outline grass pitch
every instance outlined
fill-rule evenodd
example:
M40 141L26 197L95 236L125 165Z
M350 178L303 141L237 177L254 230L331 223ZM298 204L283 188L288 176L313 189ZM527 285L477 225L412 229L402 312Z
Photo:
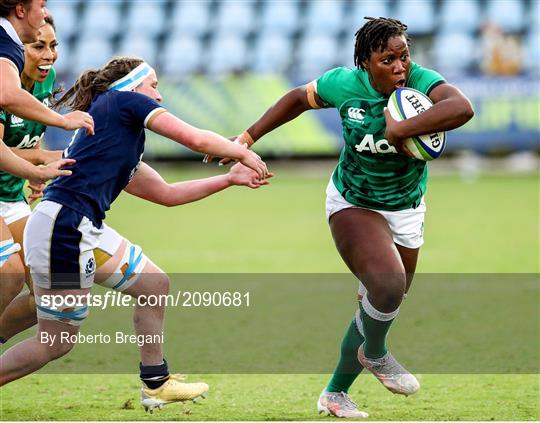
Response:
M171 209L149 204L124 194L114 205L106 220L110 225L142 247L147 255L168 272L261 272L339 273L347 271L335 250L324 216L324 191L331 169L329 163L275 166L276 176L271 185L255 192L242 188L233 188L201 202ZM171 405L151 416L144 413L138 402L137 363L133 363L133 375L68 375L36 374L8 385L0 390L1 420L320 420L315 407L317 398L329 375L190 375L190 380L203 379L211 385L211 397L200 404ZM418 271L424 273L537 273L539 265L538 175L512 175L496 174L482 177L474 183L464 183L457 176L431 176L427 197L426 243L422 249ZM351 395L373 420L540 420L538 374L420 374L422 388L418 395L407 399L390 394L369 374L361 376L351 389ZM179 164L162 169L169 181L208 176L216 170ZM500 347L511 350L514 343L530 342L538 344L538 339L515 339L510 333L500 333ZM338 352L338 342L320 340L320 347ZM435 334L449 323L433 320L429 330ZM217 348L210 336L207 348ZM486 304L490 301L489 289L486 293ZM486 316L485 326L490 326L490 318ZM185 336L198 336L188 331Z

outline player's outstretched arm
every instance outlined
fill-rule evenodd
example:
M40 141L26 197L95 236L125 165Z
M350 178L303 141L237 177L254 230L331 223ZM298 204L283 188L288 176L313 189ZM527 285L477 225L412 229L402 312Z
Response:
M415 117L398 122L391 118L389 111L385 109L386 129L385 138L391 143L414 136L427 134L455 129L463 125L471 119L474 115L474 111L470 100L456 87L448 83L444 83L434 88L429 95L434 104L431 108Z
M164 112L155 117L148 125L148 129L161 135L171 139L195 151L212 155L217 155L223 157L230 157L239 161L256 172L262 180L267 177L268 171L266 165L259 156L239 144L233 143L218 134L211 131L199 129L188 124L168 112Z
M75 163L75 160L69 159L62 159L52 163L47 166L35 166L29 162L15 155L0 139L0 169L4 171L28 180L33 184L39 184L58 176L69 176L72 172L69 170L63 170L62 167Z
M14 67L5 61L0 61L0 107L25 120L30 120L44 124L48 126L54 126L69 130L84 128L90 134L94 134L94 125L92 117L86 112L77 111L69 113L65 115L60 115L43 104L25 90L21 88L20 79Z
M316 109L324 107L323 101L317 95L314 82L298 87L290 91L264 112L264 114L243 133L235 139L236 142L250 147L256 141L268 133L288 122L294 119L306 111L312 109ZM205 162L211 162L212 156L205 157ZM220 163L225 164L229 163L230 159L224 159ZM229 156L220 156L224 158Z
M324 107L322 101L315 92L314 83L310 83L303 86L298 87L290 91L282 97L273 105L253 124L247 130L254 143L266 134L294 119L306 111L311 109Z
M239 163L232 167L229 173L204 179L180 182L170 184L165 181L157 171L145 163L142 163L131 181L125 189L125 191L133 195L149 201L169 207L176 206L200 200L234 185L240 185L247 186L254 189L264 185L268 184L268 181L259 179L257 173ZM269 173L269 177L274 176Z

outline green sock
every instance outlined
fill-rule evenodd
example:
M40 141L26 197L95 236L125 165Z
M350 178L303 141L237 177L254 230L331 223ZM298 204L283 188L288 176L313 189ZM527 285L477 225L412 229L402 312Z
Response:
M392 323L399 309L399 308L390 313L382 313L375 309L365 295L363 299L360 308L365 340L363 348L364 350L364 355L368 358L379 358L384 356L387 352L386 338Z
M347 392L350 387L364 367L358 362L357 354L359 346L364 342L364 338L357 329L354 317L345 334L341 344L341 354L340 359L329 383L326 388L326 391L331 392Z

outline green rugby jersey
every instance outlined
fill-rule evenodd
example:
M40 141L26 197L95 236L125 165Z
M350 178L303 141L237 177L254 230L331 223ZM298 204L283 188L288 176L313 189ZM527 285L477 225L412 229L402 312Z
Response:
M335 185L338 190L348 202L363 207L380 210L394 211L417 207L426 190L427 178L427 163L397 153L397 150L383 138L386 128L383 109L387 104L389 98L377 92L370 84L367 72L363 70L340 67L328 71L317 80L317 93L327 107L335 107L340 114L345 144L332 177ZM431 89L445 81L440 74L412 63L406 86L428 95Z
M38 142L42 141L46 128L46 126L32 121L24 120L3 110L0 113L0 123L4 125L4 135L3 140L7 146L22 149L29 149L34 147ZM0 201L8 202L27 201L23 189L25 180L0 170ZM47 106L55 85L55 71L51 68L48 77L41 83L35 82L32 95Z

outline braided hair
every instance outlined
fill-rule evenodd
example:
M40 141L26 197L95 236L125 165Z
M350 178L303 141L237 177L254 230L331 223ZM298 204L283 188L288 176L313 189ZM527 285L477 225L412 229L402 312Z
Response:
M367 21L355 34L356 40L354 54L354 63L356 67L365 70L363 62L368 60L372 52L383 50L386 46L389 39L396 36L405 36L408 45L410 45L410 40L406 32L407 26L397 19L381 17L377 18L369 17L364 17Z
M90 106L93 99L96 95L107 91L110 84L123 77L142 63L143 59L136 57L115 57L100 69L86 71L81 74L75 83L55 104L55 108L67 107L73 110L87 111Z

